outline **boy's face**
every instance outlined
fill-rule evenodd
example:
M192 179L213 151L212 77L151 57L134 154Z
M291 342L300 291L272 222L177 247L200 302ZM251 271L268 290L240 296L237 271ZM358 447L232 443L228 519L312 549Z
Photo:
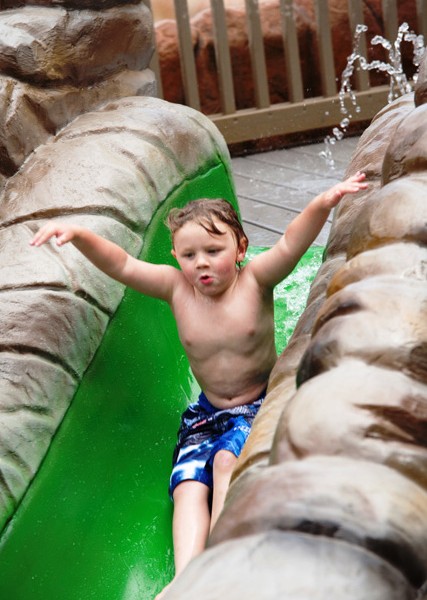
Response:
M207 231L198 223L191 221L181 227L174 235L174 246L172 253L178 262L184 275L190 284L204 295L213 296L223 293L233 282L237 274L236 264L244 259L246 248L245 244L238 245L232 230L225 224L215 220L215 224L223 234L212 234Z

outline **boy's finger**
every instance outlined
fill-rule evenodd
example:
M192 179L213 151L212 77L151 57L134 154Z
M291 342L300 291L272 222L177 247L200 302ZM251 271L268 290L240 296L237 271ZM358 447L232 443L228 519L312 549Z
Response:
M40 241L40 232L39 232L35 234L30 242L30 245L38 245Z
M32 245L38 246L41 245L47 241L54 233L55 232L51 232L48 228L43 227L36 233L30 243Z
M57 236L57 242L56 242L58 246L63 245L63 244L68 242L70 238L66 233L64 233L62 234Z

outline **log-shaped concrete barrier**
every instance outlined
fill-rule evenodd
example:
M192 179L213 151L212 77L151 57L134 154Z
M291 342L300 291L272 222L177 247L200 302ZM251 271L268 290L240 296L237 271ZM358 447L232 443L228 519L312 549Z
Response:
M0 311L1 318L0 347L2 374L0 381L0 417L2 425L0 440L0 520L2 524L10 517L35 473L66 410L123 296L125 288L96 269L71 245L58 251L54 243L38 249L29 246L30 238L47 218L75 219L118 243L134 256L138 256L142 248L146 229L160 205L185 182L221 164L228 170L228 151L223 138L208 119L196 111L151 98L135 97L111 102L98 111L80 116L47 143L37 149L15 176L9 179L0 198L0 250L1 254Z

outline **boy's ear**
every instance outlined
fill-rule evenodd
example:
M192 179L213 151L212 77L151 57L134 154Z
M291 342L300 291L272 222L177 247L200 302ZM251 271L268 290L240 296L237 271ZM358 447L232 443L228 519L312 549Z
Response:
M237 258L236 262L241 262L244 260L248 245L247 241L243 239L241 239L239 244L237 254Z
M172 248L171 252L172 256L176 259L176 251Z

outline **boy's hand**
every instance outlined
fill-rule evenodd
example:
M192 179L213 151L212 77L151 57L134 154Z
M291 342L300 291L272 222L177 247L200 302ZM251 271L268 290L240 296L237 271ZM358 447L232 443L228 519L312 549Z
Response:
M78 227L74 225L63 223L56 221L50 221L40 228L40 229L34 236L30 243L30 245L38 247L47 242L50 238L55 237L57 238L56 242L58 246L60 246L72 240L77 235Z
M325 209L330 210L336 206L344 195L348 193L355 193L369 186L365 180L366 176L365 173L358 172L344 181L337 184L321 194L320 198Z

